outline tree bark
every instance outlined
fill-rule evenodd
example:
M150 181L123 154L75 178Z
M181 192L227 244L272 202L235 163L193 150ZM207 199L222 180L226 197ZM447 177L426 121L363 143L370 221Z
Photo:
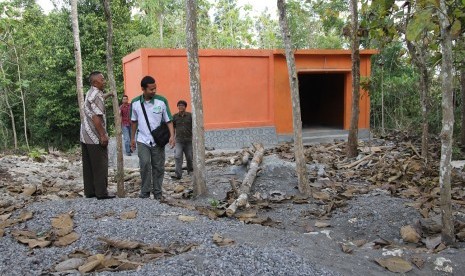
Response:
M18 149L18 144L16 128L15 123L16 125L15 120L13 110L10 104L8 96L8 92L5 88L5 102L7 106L8 110L8 112L11 122L13 135L14 147L16 149ZM2 62L1 64L0 62L0 68L5 78L7 78L6 77Z
M294 146L294 150L296 163L296 171L298 178L298 188L301 193L307 195L311 193L304 152L302 138L302 132L301 111L299 93L299 86L295 64L295 60L292 48L290 35L286 13L286 9L284 0L278 0L277 3L279 14L279 23L281 28L282 36L284 41L288 71L291 93L291 97L293 113Z
M465 61L463 64L462 62L462 67L460 71L461 79L460 83L461 87L462 106L461 107L461 146L464 147L465 147Z
M258 172L261 163L263 159L264 153L264 148L262 144L257 144L253 146L255 147L255 152L248 171L243 180L239 189L239 195L237 199L226 209L226 214L231 217L236 211L240 207L245 206L248 202L248 194L249 194Z
M78 18L77 0L71 0L71 17L73 33L74 45L74 50L76 66L76 89L80 114L81 122L82 122L84 116L83 103L84 105L83 80L81 51L80 41L79 28Z
M116 83L114 75L114 70L113 51L112 47L113 41L113 28L111 10L109 0L103 0L104 11L107 23L107 37L106 50L107 72L110 88L110 93L113 95L112 100L114 116L115 120L114 119L116 133L117 151L117 170L116 174L117 188L117 193L118 197L125 197L124 180L124 168L122 146L122 137L121 116L120 116L118 100L116 89Z
M207 190L205 172L205 144L203 110L202 95L201 91L200 74L198 51L197 30L197 0L186 0L186 17L187 54L190 80L190 91L192 103L193 130L193 176L194 192L195 196L199 196L207 194Z
M451 244L455 242L454 226L451 199L451 167L452 145L454 120L453 91L453 77L452 66L453 62L452 51L452 40L450 30L450 23L447 17L447 5L445 0L439 0L439 19L441 36L442 62L441 74L442 80L442 121L441 140L440 177L440 196L442 219L442 240L447 244Z
M20 93L20 97L22 105L23 117L24 136L27 149L30 150L28 139L27 128L26 106L25 100L25 96L24 91L22 87L22 79L21 75L20 64L15 43L14 44L14 41L12 46L15 54L16 64L17 73L18 79L18 86Z
M420 73L420 96L422 116L422 137L421 152L421 156L425 161L426 164L428 162L429 126L428 122L429 112L429 73L428 68L426 63L426 59L427 45L416 45L412 42L406 39L406 43L411 57L414 65L416 66ZM408 5L408 11L406 15L406 25L408 25L411 14L411 5Z
M351 158L356 157L358 153L358 132L359 112L360 90L360 56L359 51L360 43L358 33L358 0L350 0L349 2L351 13L351 46L352 54L351 52L352 66L352 105L351 122L348 137L347 157Z

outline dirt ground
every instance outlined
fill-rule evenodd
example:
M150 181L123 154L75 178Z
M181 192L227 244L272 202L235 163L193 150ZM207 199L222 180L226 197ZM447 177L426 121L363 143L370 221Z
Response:
M455 168L453 176L453 204L458 242L453 246L445 246L439 238L440 224L439 196L437 188L437 162L425 166L417 153L415 144L405 139L375 140L361 146L361 154L358 159L350 160L344 158L344 142L306 146L307 165L313 194L308 198L298 192L292 146L287 144L267 150L250 195L249 206L231 217L225 215L224 210L232 200L228 196L233 178L240 183L247 172L247 166L227 161L238 156L239 152L224 152L218 151L207 153L207 159L223 157L222 161L208 163L206 176L209 195L199 198L192 198L192 178L186 175L180 180L171 180L169 169L165 176L164 188L166 197L165 204L195 210L213 220L240 220L247 224L257 224L277 230L268 236L251 232L237 233L234 238L238 243L246 241L267 244L278 235L285 237L296 237L295 243L288 245L292 250L342 274L387 275L392 271L405 272L410 275L465 275L463 231L465 227L463 170ZM43 188L34 195L53 197L68 198L82 196L79 156L66 156L55 153L41 158L2 156L0 160L0 178L2 182L2 209L15 202L15 193L24 193L24 189L35 183ZM125 170L125 186L128 197L137 197L141 181L136 170ZM417 242L406 242L400 231L406 225L415 230ZM51 178L62 179L60 192L56 189L47 190L47 183L53 182ZM111 170L110 190L116 191L115 172ZM312 242L302 243L298 237L309 237ZM167 158L168 167L173 164L172 158ZM45 170L37 164L49 164ZM23 204L29 204L35 200L23 200ZM11 185L19 187L16 191Z

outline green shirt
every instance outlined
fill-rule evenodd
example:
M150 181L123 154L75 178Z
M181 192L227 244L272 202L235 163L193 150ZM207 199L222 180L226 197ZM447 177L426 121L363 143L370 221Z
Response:
M187 142L191 142L192 140L192 114L189 112L184 112L183 116L178 113L174 114L173 119L173 124L175 129L176 135L176 142L181 142L179 143Z

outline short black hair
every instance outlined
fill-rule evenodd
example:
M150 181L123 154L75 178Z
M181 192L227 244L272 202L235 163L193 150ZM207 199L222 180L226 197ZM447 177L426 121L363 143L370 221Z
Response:
M187 102L183 100L179 100L177 103L177 106L180 105L180 104L185 106L186 108L187 106Z
M150 76L146 76L142 78L141 83L141 87L145 89L147 88L148 84L152 84L156 82L154 78Z
M103 74L99 71L94 71L90 73L89 78L89 84L92 85L95 78L97 76L101 74Z

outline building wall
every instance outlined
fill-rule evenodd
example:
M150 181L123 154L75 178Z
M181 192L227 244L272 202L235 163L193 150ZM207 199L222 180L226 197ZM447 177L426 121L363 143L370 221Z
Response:
M292 107L286 61L284 51L262 50L200 50L199 55L205 129L211 131L234 129L238 131L246 129L274 128L277 135L288 135L293 133ZM123 58L123 68L125 92L130 99L141 94L140 79L146 75L152 75L157 81L158 93L164 96L168 99L172 113L177 112L176 101L183 99L188 102L188 111L191 111L187 58L185 49L141 49ZM351 66L350 51L344 50L300 50L295 52L297 72L339 72L345 74L344 99L344 129L348 129L350 125L351 103ZM359 128L369 128L369 98L367 92L361 92ZM361 76L370 76L370 56L377 52L373 50L361 51Z

